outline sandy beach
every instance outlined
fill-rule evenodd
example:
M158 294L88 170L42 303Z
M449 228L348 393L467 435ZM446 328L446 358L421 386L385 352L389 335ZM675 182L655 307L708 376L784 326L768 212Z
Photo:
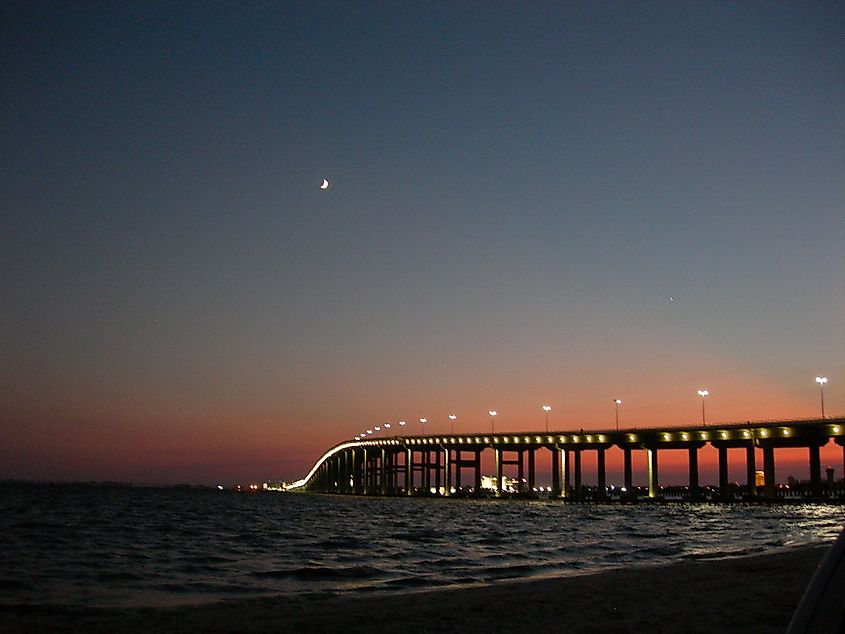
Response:
M827 548L811 546L728 560L693 560L661 567L620 569L585 576L498 583L485 587L449 588L384 597L317 596L261 599L174 608L138 609L88 609L0 607L0 632L373 632L386 631L421 632L539 632L564 630L571 632L783 632L807 584Z

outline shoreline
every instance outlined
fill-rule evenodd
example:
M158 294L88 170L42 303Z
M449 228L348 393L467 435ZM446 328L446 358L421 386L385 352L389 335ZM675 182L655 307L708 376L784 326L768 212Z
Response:
M386 632L392 629L407 632L460 631L464 634L487 632L539 631L604 632L783 632L817 567L830 546L810 544L736 558L689 560L665 565L629 567L581 575L494 582L484 586L435 588L396 595L311 595L249 599L165 608L86 608L23 606L0 606L0 630L7 632L112 632L116 633L167 632Z

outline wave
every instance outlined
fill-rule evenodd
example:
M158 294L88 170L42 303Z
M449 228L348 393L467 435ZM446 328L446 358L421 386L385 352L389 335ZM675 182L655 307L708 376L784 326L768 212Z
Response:
M290 569L281 569L251 572L250 576L261 578L286 579L295 579L304 581L354 579L379 577L384 575L386 571L372 566L364 565L362 566L339 567L319 566L309 566Z
M0 514L0 533L10 540L0 552L0 602L77 605L175 605L201 600L318 592L402 591L406 589L592 571L621 566L741 556L796 545L833 542L845 521L845 507L830 505L777 507L659 506L599 507L516 500L507 504L471 500L433 501L408 498L378 499L307 496L244 495L165 490L142 491L94 488L63 489L60 496L35 487L4 489L4 512Z

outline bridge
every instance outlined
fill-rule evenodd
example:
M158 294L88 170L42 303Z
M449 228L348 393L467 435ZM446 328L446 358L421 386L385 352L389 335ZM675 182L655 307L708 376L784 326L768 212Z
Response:
M843 461L845 465L845 417L834 418L768 421L675 427L608 430L393 436L343 442L329 449L315 464L306 477L290 485L287 489L350 495L472 495L506 496L504 466L515 465L517 469L516 494L531 496L535 490L537 454L540 450L550 452L552 482L548 497L576 501L584 498L585 489L582 485L582 452L596 452L596 485L592 498L603 502L610 499L606 475L606 451L615 446L623 451L624 485L620 499L634 501L638 496L633 481L633 453L639 451L646 452L648 488L643 488L641 498L660 499L659 458L661 451L682 449L688 452L689 485L687 499L704 500L704 489L699 484L698 451L708 443L718 450L719 483L716 498L767 501L779 499L779 489L776 483L776 449L806 447L810 477L806 498L825 499L830 495L829 483L822 481L820 448L832 441L843 448ZM728 482L729 449L744 452L746 483L738 493ZM492 487L482 489L482 455L490 450L494 454L496 474ZM757 449L762 450L762 482L758 482ZM465 470L470 471L471 480L464 482Z

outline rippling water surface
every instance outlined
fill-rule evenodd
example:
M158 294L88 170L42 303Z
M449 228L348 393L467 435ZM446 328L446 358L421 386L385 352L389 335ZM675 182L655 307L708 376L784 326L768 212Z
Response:
M561 502L328 497L293 494L255 494L200 490L0 484L0 603L103 606L172 605L233 598L316 592L397 592L437 586L588 572L611 567L660 564L682 559L736 556L796 545L833 542L845 522L845 507L820 505L757 506L737 505L568 505Z

